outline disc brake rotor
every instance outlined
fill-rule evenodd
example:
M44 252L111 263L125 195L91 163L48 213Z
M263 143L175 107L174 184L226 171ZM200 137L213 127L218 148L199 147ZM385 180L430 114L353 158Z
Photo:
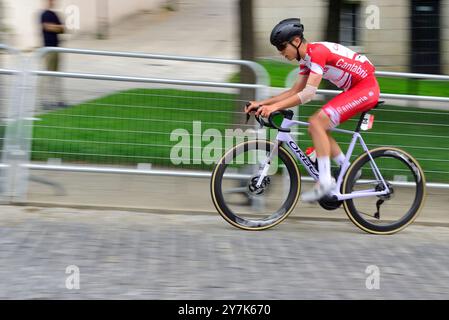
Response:
M266 176L263 180L260 186L261 187L257 187L257 183L260 177L261 176L255 176L251 178L249 182L248 187L249 194L254 195L260 195L264 193L267 187L270 183L271 181L270 177Z

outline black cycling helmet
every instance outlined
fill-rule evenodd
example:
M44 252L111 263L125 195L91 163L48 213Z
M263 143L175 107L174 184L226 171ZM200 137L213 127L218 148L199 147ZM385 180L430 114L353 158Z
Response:
M301 23L299 18L288 18L290 19L285 19L279 22L273 29L270 36L270 41L272 45L277 47L278 49L283 43L288 42L295 36L299 36L303 40L303 35L304 27Z

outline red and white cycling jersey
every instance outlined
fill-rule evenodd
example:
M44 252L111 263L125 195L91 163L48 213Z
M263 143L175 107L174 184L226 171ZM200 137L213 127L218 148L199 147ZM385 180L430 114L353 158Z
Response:
M300 60L300 70L299 74L303 75L307 75L311 72L322 75L324 79L326 79L345 91L352 87L362 80L375 73L375 68L366 56L357 53L346 47L336 43L326 42L314 42L308 44L305 58Z

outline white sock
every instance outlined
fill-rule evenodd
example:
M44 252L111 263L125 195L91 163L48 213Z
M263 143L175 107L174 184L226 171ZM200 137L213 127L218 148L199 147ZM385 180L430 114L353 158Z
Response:
M333 158L333 160L337 165L342 166L345 161L345 155L341 152L340 154Z
M331 184L331 179L330 162L330 158L328 157L318 157L318 163L319 177L319 181L322 186L327 186Z

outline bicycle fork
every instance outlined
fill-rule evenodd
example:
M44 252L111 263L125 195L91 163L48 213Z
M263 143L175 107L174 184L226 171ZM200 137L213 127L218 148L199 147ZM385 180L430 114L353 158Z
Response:
M279 147L282 142L278 140L276 140L274 148L270 152L269 156L264 160L261 166L262 167L262 171L260 175L256 184L256 188L260 188L263 182L269 171L273 158L275 158L276 157L278 153Z

